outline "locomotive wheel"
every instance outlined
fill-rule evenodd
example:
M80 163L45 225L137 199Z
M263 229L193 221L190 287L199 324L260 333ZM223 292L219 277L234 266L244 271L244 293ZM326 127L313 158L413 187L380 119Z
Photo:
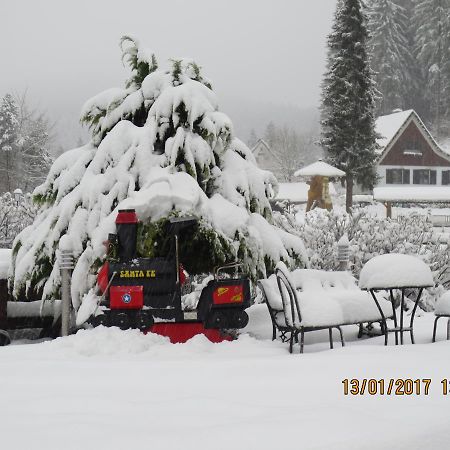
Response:
M112 318L111 323L112 326L116 326L123 330L129 329L131 326L131 322L129 317L128 314L127 314L123 312L119 312L119 313L114 314Z
M154 321L152 315L146 311L141 311L137 313L136 318L136 326L139 330L143 331L149 329L153 325Z
M95 327L102 325L107 327L110 326L109 319L109 317L105 314L101 314L97 316L96 316L91 319L91 324Z
M209 323L212 328L223 329L228 328L228 321L226 315L222 312L217 311L212 314L212 315L209 321Z
M231 327L240 329L246 327L249 321L249 317L247 313L244 311L234 311L232 315L230 322Z

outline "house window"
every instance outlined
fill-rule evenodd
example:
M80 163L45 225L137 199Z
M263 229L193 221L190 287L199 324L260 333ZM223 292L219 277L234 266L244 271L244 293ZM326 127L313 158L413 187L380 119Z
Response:
M406 155L419 157L423 156L423 154L421 146L421 142L420 142L416 139L410 139L405 142L403 150L403 154Z
M450 170L444 170L446 171L442 171L442 185L450 185Z
M389 184L410 184L410 170L408 169L386 169L386 183Z
M413 184L432 185L436 185L436 170L420 169L418 170L413 170Z

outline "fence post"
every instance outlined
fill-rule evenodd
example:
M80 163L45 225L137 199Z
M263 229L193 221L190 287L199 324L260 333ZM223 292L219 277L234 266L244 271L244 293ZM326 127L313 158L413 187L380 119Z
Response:
M73 268L73 253L70 240L66 234L60 239L59 250L59 263L61 274L61 299L62 303L61 316L61 336L68 336L70 328L71 295L70 293L71 271Z
M348 237L346 233L344 233L338 242L338 252L339 270L344 271L348 270L350 254L350 245Z

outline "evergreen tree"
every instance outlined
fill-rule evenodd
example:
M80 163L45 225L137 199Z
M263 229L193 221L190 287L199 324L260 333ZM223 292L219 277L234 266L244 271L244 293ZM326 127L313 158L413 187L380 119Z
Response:
M16 171L17 167L17 161L19 145L19 137L18 132L19 128L18 111L16 103L12 95L7 94L1 99L0 108L0 192L11 192L18 187L18 183Z
M426 96L430 106L430 119L436 131L437 137L440 138L442 124L448 120L450 115L449 107L450 87L450 0L416 0L414 7L413 22L415 30L415 55L422 68L425 85Z
M147 257L167 255L166 227L169 217L195 215L199 220L198 226L185 232L180 239L180 260L190 274L206 273L228 261L240 260L253 279L267 275L279 260L298 265L305 264L303 243L300 238L286 232L274 225L269 201L277 187L276 180L270 172L258 169L251 151L234 136L231 122L227 116L220 112L210 83L202 74L201 68L191 60L171 60L167 70L159 69L155 56L141 47L135 39L126 37L121 40L123 57L131 72L124 88L111 89L96 96L85 104L82 111L82 121L91 127L92 143L64 153L55 161L45 182L35 190L35 199L42 207L35 221L16 238L13 248L13 293L15 297L29 297L58 298L60 290L59 262L55 255L61 236L66 235L74 248L76 260L72 278L72 301L77 309L85 293L94 285L96 272L107 256L103 243L115 228L114 222L118 209L135 208L141 222L138 233L138 254Z
M394 0L372 0L368 5L368 10L370 38L369 45L371 56L370 64L376 74L375 81L380 94L377 104L377 115L387 115L397 108L406 109L410 107L410 101L408 97L411 87L415 82L412 72L414 63L414 58L409 46L407 33L408 27L408 19L405 9Z
M250 135L247 143L249 148L251 149L255 146L258 141L258 138L254 129L251 129Z
M20 173L20 187L25 192L32 192L34 188L41 184L45 179L49 171L52 161L49 148L50 144L49 126L43 115L36 118L29 118L24 126L20 156L21 156Z
M349 211L352 205L353 185L355 180L365 188L372 188L376 180L375 165L376 136L374 126L374 102L375 88L368 62L367 46L368 36L365 19L361 6L360 0L341 0L337 6L332 31L328 38L328 64L322 87L322 133L321 144L326 152L328 161L346 172L346 206Z

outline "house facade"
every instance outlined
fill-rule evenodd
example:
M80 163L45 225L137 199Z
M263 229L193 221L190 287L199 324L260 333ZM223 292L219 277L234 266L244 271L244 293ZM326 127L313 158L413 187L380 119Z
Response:
M450 155L443 150L436 142L417 114L412 110L398 111L386 116L379 117L376 122L376 130L379 135L378 144L380 145L377 169L379 180L377 186L405 187L412 186L418 187L423 186L450 186Z
M264 139L259 139L256 143L251 150L256 160L258 167L264 170L268 170L275 174L275 176L279 177L279 164L277 164L277 158L273 151Z

